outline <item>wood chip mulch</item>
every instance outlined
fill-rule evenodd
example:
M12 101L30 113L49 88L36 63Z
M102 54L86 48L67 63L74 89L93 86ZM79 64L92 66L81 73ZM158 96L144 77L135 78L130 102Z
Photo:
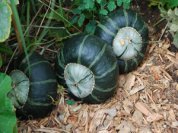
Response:
M116 93L113 97L103 104L93 105L84 104L79 102L76 102L72 105L67 104L66 99L70 99L65 92L60 93L60 98L57 103L57 107L53 111L50 116L38 120L18 121L18 129L20 133L178 133L178 53L169 51L171 43L169 39L165 37L163 40L158 43L150 40L148 51L144 60L141 66L140 66L134 71L124 75L120 75L118 81L119 85Z

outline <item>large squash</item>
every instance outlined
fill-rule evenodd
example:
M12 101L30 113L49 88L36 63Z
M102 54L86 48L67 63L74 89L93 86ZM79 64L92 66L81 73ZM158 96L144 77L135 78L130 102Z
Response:
M137 67L140 64L144 57L148 42L148 30L147 26L141 17L135 12L131 10L124 10L120 9L114 12L113 12L103 19L101 21L98 25L95 31L95 35L96 35L110 44L113 48L113 50L118 59L119 69L120 69L120 73L126 73L131 71Z
M53 107L54 107L53 100L56 100L57 96L57 82L56 75L51 66L49 62L46 60L40 55L36 53L34 53L29 56L29 64L26 62L28 62L26 58L23 59L19 65L19 70L14 70L9 74L12 78L13 84L13 88L14 88L8 95L14 104L17 110L16 112L18 117L23 119L34 118L44 117L45 116L51 112Z
M69 93L85 102L90 103L100 103L105 101L114 94L117 85L118 69L117 60L113 52L111 47L102 40L95 36L83 34L78 35L74 36L69 39L65 41L57 56L56 67L57 75L59 83L63 85L68 88Z

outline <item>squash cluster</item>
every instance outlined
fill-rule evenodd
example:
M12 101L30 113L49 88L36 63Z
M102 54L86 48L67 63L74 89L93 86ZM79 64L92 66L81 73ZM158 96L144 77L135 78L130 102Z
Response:
M145 54L148 42L148 29L146 24L139 15L135 12L131 10L124 10L120 9L114 12L113 12L101 20L96 29L94 35L81 34L72 37L64 42L63 45L58 53L56 61L56 68L57 76L59 84L62 84L68 91L70 95L83 101L89 103L100 103L105 101L114 94L117 87L117 78L119 75L119 73L127 73L135 69L139 66L143 59Z
M71 97L75 98L87 103L101 103L112 97L116 90L119 73L127 73L137 68L143 60L146 50L148 42L148 29L145 23L137 13L131 10L122 10L120 9L104 17L98 25L93 35L81 33L71 37L63 41L63 44L57 54L55 64L55 72L49 62L40 55L36 53L31 53L28 57L24 56L20 61L18 70L13 70L10 74L13 81L13 89L8 95L17 110L17 116L27 119L44 117L51 112L54 106L53 101L57 101L57 82L65 87Z

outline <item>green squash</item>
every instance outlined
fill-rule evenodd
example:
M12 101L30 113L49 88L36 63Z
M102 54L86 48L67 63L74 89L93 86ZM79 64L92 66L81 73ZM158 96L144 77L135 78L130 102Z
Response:
M59 83L66 87L70 95L76 98L80 99L84 102L91 103L100 103L105 101L113 95L117 86L118 69L117 60L113 52L111 47L102 40L96 36L83 34L78 35L74 36L64 42L62 48L59 50L56 61L56 67L57 75Z
M13 102L17 110L16 113L18 117L23 119L34 118L39 118L44 117L50 113L54 107L53 100L56 100L57 96L57 82L56 75L51 66L49 62L46 60L40 55L36 53L34 53L29 56L29 66L25 57L21 62L19 66L19 70L14 70L9 74L12 78L13 82L13 88L14 88L8 95Z
M146 50L148 42L148 30L147 26L141 17L135 12L131 10L124 10L120 9L114 12L113 12L101 20L102 21L98 24L94 34L107 42L113 47L113 51L117 57L119 66L120 73L127 73L135 69L142 61L144 57Z

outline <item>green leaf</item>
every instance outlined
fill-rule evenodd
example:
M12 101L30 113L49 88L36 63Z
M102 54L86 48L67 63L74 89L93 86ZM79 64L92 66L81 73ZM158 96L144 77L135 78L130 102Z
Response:
M109 11L113 11L116 7L116 5L114 1L109 1L108 5L107 6L107 7Z
M59 22L61 21L64 22L66 21L64 20L66 17L64 13L62 13L64 12L60 10L62 9L58 9L54 11L53 10L54 14L52 15L49 13L47 13L45 17L52 20L55 20ZM43 17L44 15L45 14L40 15Z
M173 9L175 10L169 9L165 15L162 17L165 17L166 18L168 22L168 26L170 30L170 32L174 32L173 33L178 31L178 9L177 8Z
M95 30L96 26L96 21L93 20L89 21L90 22L86 25L85 29L85 32L88 33L93 34Z
M74 105L76 102L72 100L68 100L70 99L66 100L66 103L69 105Z
M1 1L3 2L0 2L0 42L3 42L9 37L11 25L11 16L12 12L10 6L5 1Z
M178 47L178 30L175 35L173 37L173 43L177 49Z
M175 8L174 11L176 16L178 17L178 8Z
M17 122L15 113L15 109L14 108L11 101L10 100L7 96L8 93L11 89L11 78L5 74L4 73L0 73L0 102L1 100L0 105L0 132L3 133L17 133L17 127L16 122Z
M0 43L0 53L3 53L11 56L13 53L12 49L9 47L4 43Z
M169 9L167 12L167 16L172 19L176 17L175 12L173 10Z
M107 4L108 3L107 0L102 0L102 2L100 4L101 9L103 9Z
M108 13L109 12L105 9L101 9L99 12L99 14L103 15L107 15Z
M94 8L94 1L92 0L83 0L85 8L86 9L90 9Z
M73 24L78 22L79 16L73 16L71 20L72 25Z
M56 21L60 23L61 23L62 21L65 26L66 27L70 27L71 25L72 24L68 21L67 17L68 19L68 17L61 8L56 9L58 10L51 10L51 12L47 13L45 17L50 20L52 20ZM43 15L39 15L42 17L44 17L45 14L41 14Z
M83 14L81 14L79 18L78 23L79 27L81 27L82 26L85 19L85 15Z
M49 37L53 37L57 40L55 41L60 41L70 36L72 34L64 27L57 27L54 29L47 29L49 30L48 35Z
M96 0L98 4L100 4L102 0Z
M122 5L122 0L117 0L117 5L120 6Z
M132 0L117 0L117 4L118 6L122 6L122 4L124 9L129 9L131 1ZM155 0L151 0L153 1Z
M132 0L123 0L123 5L124 9L129 9L131 1Z
M168 0L167 3L168 9L173 8L178 6L178 0Z
M14 0L15 5L18 5L19 4L19 0ZM10 0L8 0L8 3L10 3Z
M72 10L72 13L75 14L81 14L81 10L80 10L77 8L76 8Z
M168 10L169 9L174 8L178 6L178 1L176 0L151 0L149 6L161 6Z
M178 31L178 24L172 22L172 24L171 22L169 27L171 32L172 31L174 32Z
M1 53L0 56L0 68L1 68L3 63Z

